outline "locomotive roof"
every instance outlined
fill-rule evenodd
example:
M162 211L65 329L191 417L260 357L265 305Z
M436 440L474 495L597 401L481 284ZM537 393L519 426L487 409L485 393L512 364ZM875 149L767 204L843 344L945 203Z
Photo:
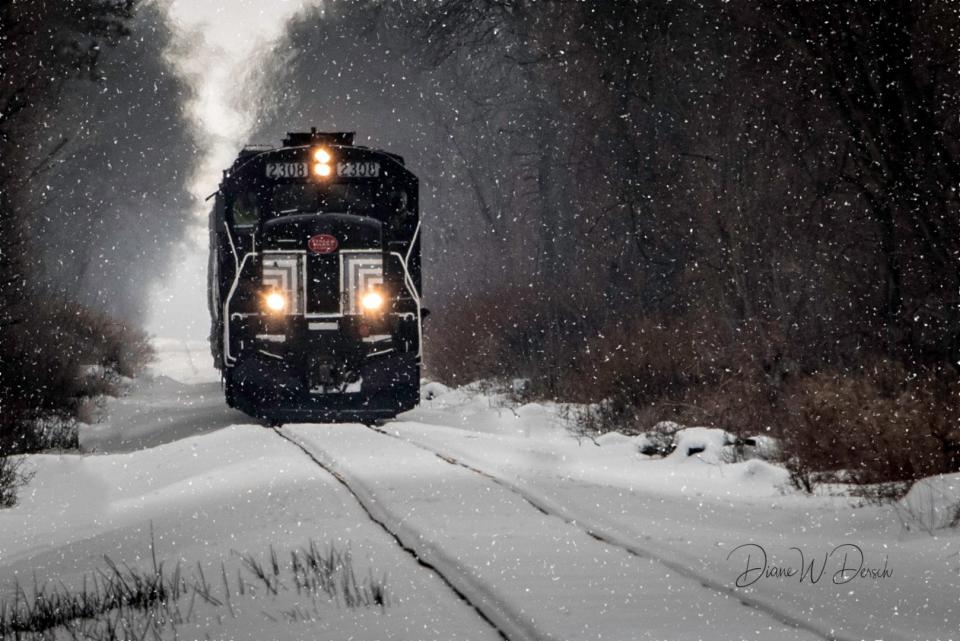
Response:
M355 132L318 132L315 127L309 132L288 132L286 137L282 143L284 147L288 147L303 146L317 144L330 144L348 146L353 146Z

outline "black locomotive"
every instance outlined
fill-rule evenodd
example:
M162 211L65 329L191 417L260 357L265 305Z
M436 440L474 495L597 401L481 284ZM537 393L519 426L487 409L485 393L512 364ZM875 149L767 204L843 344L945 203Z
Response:
M270 422L317 421L352 421L375 422L414 407L419 399L422 328L418 180L398 155L353 144L354 133L324 133L314 130L308 133L290 133L279 148L245 148L224 175L210 215L209 304L212 320L211 347L216 366L222 371L228 405Z

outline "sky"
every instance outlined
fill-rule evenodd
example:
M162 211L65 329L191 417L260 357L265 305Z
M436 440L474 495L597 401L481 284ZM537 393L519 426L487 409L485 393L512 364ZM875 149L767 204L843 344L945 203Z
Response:
M244 143L251 124L252 112L240 112L230 103L231 89L237 78L263 44L279 36L287 19L305 5L317 0L173 0L167 5L176 27L185 34L203 36L189 38L197 44L176 59L182 72L195 79L198 91L197 98L191 106L192 116L210 141L193 184L193 192L201 201L217 189L221 171L228 166ZM209 202L195 211L197 224L177 256L170 276L153 289L147 331L159 337L203 340L209 333L209 317L206 305L207 236L206 221Z

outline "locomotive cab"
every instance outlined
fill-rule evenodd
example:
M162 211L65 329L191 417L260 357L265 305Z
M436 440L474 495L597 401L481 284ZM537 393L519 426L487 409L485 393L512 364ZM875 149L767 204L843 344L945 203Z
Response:
M289 134L279 149L245 149L224 175L210 218L210 273L211 347L216 365L222 370L228 404L255 416L276 422L368 420L386 419L415 406L419 399L422 327L418 191L418 181L397 155L353 145L353 134L312 132Z

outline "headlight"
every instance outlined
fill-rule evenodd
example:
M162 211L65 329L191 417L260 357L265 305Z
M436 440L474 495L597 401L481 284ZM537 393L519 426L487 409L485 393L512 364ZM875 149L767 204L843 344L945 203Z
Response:
M379 292L375 290L370 290L363 295L361 299L361 306L365 312L376 312L381 310L385 302L384 296Z
M264 299L264 304L268 311L275 313L279 313L285 310L287 303L286 297L282 293L275 291L267 293Z
M320 147L314 150L312 155L315 162L313 166L314 174L320 177L329 177L332 173L332 167L330 164L332 157L331 153L327 149Z

